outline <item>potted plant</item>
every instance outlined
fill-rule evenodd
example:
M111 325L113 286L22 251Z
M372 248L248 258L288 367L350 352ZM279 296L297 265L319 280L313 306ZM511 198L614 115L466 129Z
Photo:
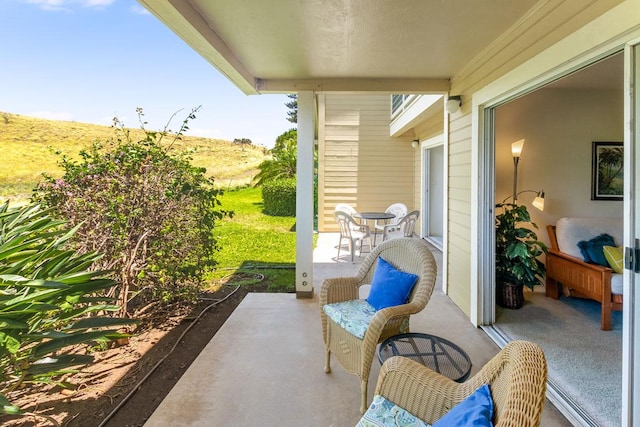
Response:
M545 273L545 265L537 258L548 250L545 244L537 239L537 235L533 228L538 229L537 225L531 221L530 215L525 206L509 203L498 203L495 208L503 210L495 217L496 249L495 253L496 273L496 295L498 305L512 309L519 309L524 303L523 287L527 285L532 291L534 286L540 284Z

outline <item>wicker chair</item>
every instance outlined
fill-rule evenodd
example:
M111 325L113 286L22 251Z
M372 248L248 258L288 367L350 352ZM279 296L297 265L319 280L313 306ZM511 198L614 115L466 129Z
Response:
M547 375L547 366L544 354L539 345L526 341L511 341L475 375L464 383L457 383L410 359L396 356L388 359L382 367L378 380L375 393L382 396L428 423L432 424L443 416L453 407L470 395L483 384L489 384L494 406L494 427L534 427L540 425L545 396Z
M408 331L409 316L422 310L430 299L435 283L437 268L435 260L431 252L421 240L409 238L391 239L379 245L364 259L356 277L328 278L321 285L319 298L323 337L325 343L326 357L325 372L329 373L331 352L333 352L340 365L348 372L357 375L361 381L361 410L363 414L367 407L367 389L369 375L377 344L390 336ZM363 339L355 337L325 315L322 308L326 304L359 299L359 287L371 283L379 255L400 270L418 275L419 277L406 304L385 308L376 312L367 329Z

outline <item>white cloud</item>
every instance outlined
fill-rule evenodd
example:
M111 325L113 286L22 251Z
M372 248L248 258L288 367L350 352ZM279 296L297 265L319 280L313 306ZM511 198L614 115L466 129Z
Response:
M151 15L151 13L145 8L139 5L133 5L130 9L131 12L135 14L144 15Z
M28 116L45 119L52 120L70 121L74 121L73 114L68 112L61 112L41 111L32 112L27 114Z
M88 7L103 7L111 5L116 0L78 0L78 2L83 5L81 6Z
M103 8L114 3L115 0L24 0L29 4L33 4L45 10L60 11L70 11L74 7L99 8Z

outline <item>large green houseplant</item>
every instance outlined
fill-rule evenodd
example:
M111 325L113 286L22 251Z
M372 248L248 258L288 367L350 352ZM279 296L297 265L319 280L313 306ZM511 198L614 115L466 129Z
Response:
M498 305L508 308L515 309L522 307L524 300L523 287L526 286L533 290L534 286L540 285L545 273L545 265L537 258L548 250L545 244L538 240L536 232L532 229L537 229L537 225L531 221L530 215L525 206L509 203L498 203L495 210L502 210L495 218L496 248L495 258L496 270L497 301Z

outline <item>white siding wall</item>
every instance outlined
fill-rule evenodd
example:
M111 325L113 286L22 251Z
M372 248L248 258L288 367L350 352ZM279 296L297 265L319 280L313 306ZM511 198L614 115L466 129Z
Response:
M411 147L412 136L393 138L389 136L390 108L390 95L323 94L318 97L319 125L318 139L319 145L319 212L318 225L319 231L338 231L333 215L335 204L342 202L350 203L359 211L383 211L389 205L395 202L404 202L410 210L420 208L415 206L415 150Z

